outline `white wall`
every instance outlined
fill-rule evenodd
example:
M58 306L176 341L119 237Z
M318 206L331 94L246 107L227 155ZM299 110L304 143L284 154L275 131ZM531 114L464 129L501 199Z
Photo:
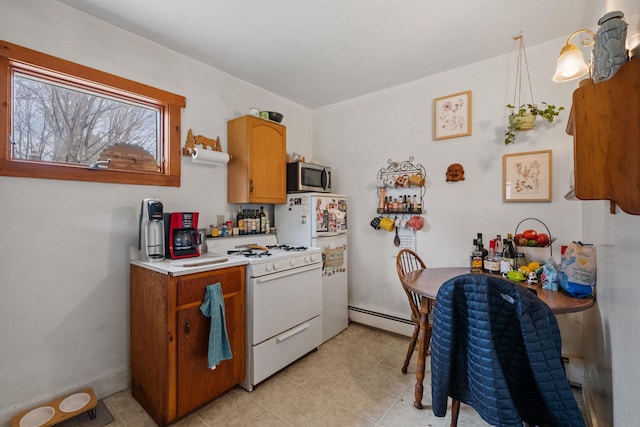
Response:
M424 201L426 226L416 233L417 249L429 267L468 266L472 240L478 232L483 232L486 241L498 234L514 233L520 220L530 217L538 218L546 224L557 239L553 249L558 260L560 246L581 237L580 202L565 200L563 196L569 189L569 178L573 162L572 138L565 133L572 92L578 83L556 84L551 81L557 55L565 40L526 48L535 100L565 106L558 120L551 124L539 121L536 130L521 133L514 145L504 146L503 134L507 116L506 104L513 102L516 44L513 53L470 65L390 89L315 110L313 114L314 157L333 168L335 191L350 196L350 305L408 319L409 313L405 295L401 292L396 273L392 232L371 229L369 222L376 215L377 197L374 182L378 171L387 165L387 160L402 161L411 157L426 168L427 186ZM502 155L527 151L551 149L553 158L553 202L504 203L502 199ZM465 90L472 90L473 131L471 136L437 141L432 138L432 99ZM461 163L465 169L465 181L450 184L445 181L446 167L452 163ZM544 229L537 221L526 221L521 227Z
M599 425L610 426L635 426L640 412L636 398L640 389L640 371L637 367L637 355L640 351L638 336L640 289L637 285L637 265L640 258L640 217L626 214L618 209L615 215L609 214L609 202L583 202L583 240L597 244L598 256L597 308L585 314L585 386L588 390L587 397L588 403L596 409Z
M0 306L0 426L17 411L84 386L93 386L99 398L129 387L129 277L128 248L137 243L137 223L141 200L146 197L156 197L163 201L166 211L200 211L202 224L207 225L219 214L230 215L238 206L226 204L226 166L210 167L193 164L183 156L181 188L173 188L0 177L0 236L0 278L2 292ZM0 39L106 71L185 96L188 101L182 117L183 142L190 127L195 133L213 137L220 136L224 152L227 146L226 121L247 113L251 107L283 112L290 151L311 153L311 111L301 106L90 17L56 2L33 0L0 0Z
M636 397L639 391L640 372L637 368L636 357L640 349L640 343L637 339L637 325L640 319L637 308L640 304L640 289L637 285L637 263L640 256L640 218L620 211L613 215L609 213L609 202L582 202L583 224L582 228L583 240L596 244L598 253L597 306L584 314L585 379L583 389L587 406L592 409L593 416L592 425L607 426L635 426L640 415ZM585 10L584 18L585 26L595 31L598 27L594 24L606 11L623 10L627 24L627 40L636 40L640 31L640 3L634 0L589 0L593 5Z

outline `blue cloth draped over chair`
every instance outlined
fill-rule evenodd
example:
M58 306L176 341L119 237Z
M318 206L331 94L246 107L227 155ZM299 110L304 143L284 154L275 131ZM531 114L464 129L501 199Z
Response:
M556 319L549 307L526 288L498 277L481 274L468 274L453 278L442 285L436 297L431 346L432 402L434 415L441 417L446 415L448 397L472 406L486 422L496 426L522 426L523 422L543 426L570 426L583 427L585 424L570 387L561 361L561 336ZM453 408L459 409L459 404L454 402ZM452 414L457 422L457 413Z

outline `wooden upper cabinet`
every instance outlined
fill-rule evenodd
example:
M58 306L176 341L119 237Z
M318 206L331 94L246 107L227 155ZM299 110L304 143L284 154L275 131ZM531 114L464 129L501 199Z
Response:
M228 203L254 203L281 204L286 202L286 128L280 124L267 120L247 115L228 122L228 151L232 158L228 164L228 188L227 197Z
M610 80L598 83L584 84L574 91L571 116L567 132L574 137L574 155L575 193L577 198L585 200L610 200L619 206L624 212L636 215L640 214L640 60L632 60L624 64Z

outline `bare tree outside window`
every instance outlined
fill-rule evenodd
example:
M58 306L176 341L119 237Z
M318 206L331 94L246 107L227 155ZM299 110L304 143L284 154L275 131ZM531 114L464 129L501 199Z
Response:
M137 105L112 98L100 96L73 88L47 82L16 72L13 79L13 128L12 132L13 158L45 161L59 163L90 164L96 161L104 149L115 144L128 144L140 146L157 160L158 156L159 126L159 109Z

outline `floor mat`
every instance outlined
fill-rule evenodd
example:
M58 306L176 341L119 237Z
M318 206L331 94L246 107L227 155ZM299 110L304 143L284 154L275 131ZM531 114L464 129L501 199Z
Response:
M102 427L113 422L114 419L102 400L99 400L96 407L96 418L91 419L88 412L82 413L74 417L64 421L56 425L58 427Z

